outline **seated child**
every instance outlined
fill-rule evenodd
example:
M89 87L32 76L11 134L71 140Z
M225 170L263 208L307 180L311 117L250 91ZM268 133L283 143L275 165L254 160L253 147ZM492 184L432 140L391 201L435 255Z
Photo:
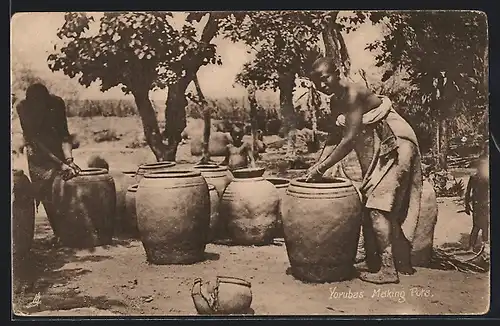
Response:
M255 161L251 145L247 142L243 142L244 130L237 125L233 125L230 134L233 140L232 144L227 145L227 152L224 161L220 164L228 166L229 170L233 171L237 169L246 168L250 166L255 168Z

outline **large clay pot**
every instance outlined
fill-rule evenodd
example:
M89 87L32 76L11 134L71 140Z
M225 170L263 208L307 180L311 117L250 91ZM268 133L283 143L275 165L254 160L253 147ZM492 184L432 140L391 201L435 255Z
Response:
M136 203L136 199L135 201L136 193L138 188L138 184L135 184L128 187L125 199L126 207L125 217L123 221L123 232L133 238L139 238L139 233L137 224Z
M212 156L225 156L227 152L227 145L232 144L232 139L229 133L221 132L211 132L209 140L209 154ZM191 155L198 156L202 155L203 141L203 134L198 134L193 136L190 142L191 150Z
M53 185L53 197L54 205L57 210L55 221L58 230L61 230L60 238L63 244L68 247L79 248L86 248L111 244L112 240L116 210L116 194L115 185L113 179L105 169L91 168L93 169L85 169L77 176L65 182L59 175L56 178Z
M218 276L214 284L209 281L204 281L200 278L195 279L192 287L191 294L195 307L198 313L204 315L227 314L245 314L249 312L252 301L251 283L242 279L234 277Z
M141 180L144 176L144 174L156 171L162 171L173 167L177 164L174 162L167 161L163 161L161 162L149 163L140 165L137 171L136 176L136 183L140 183Z
M283 223L284 237L293 276L298 279L309 282L332 282L346 280L353 276L354 266L360 229L362 220L362 206L357 192L350 181L346 179L335 178L306 183L304 179L299 178L292 180L287 190L287 194L284 200Z
M424 180L423 183L419 216L416 227L412 245L411 261L413 266L424 267L428 267L431 261L433 249L433 243L435 227L437 222L438 214L438 207L436 199L436 195L433 187L428 180Z
M279 214L280 204L278 191L273 184L263 178L264 169L262 168L233 170L234 179L228 186L224 192L220 205L219 210L221 220L227 227L228 236L234 244L247 245L263 245L271 243L274 235L274 231Z
M214 185L208 184L209 189L210 203L210 225L209 240L210 242L216 239L220 238L220 231L221 225L219 217L219 208L220 198L216 189Z
M124 223L126 223L126 198L127 189L132 185L136 184L136 171L112 171L112 170L108 172L113 178L115 184L116 196L116 209L115 232L117 234L126 233Z
M222 197L223 193L227 186L232 180L232 175L226 166L222 166L206 164L204 165L200 164L193 167L200 172L205 179L208 184L214 185L218 193L219 197Z
M217 276L218 296L217 309L219 313L228 314L242 314L247 312L251 305L252 300L251 283L242 279L233 277Z
M275 177L271 178L267 178L267 181L271 182L276 188L278 191L280 199L280 213L276 224L275 233L275 237L278 238L283 238L284 236L282 223L283 201L290 182L290 180L284 178L280 178Z
M160 265L167 264L190 264L204 260L204 252L208 237L210 222L210 201L208 185L198 170L168 170L153 172L144 175L136 193L136 210L139 233L149 262Z
M31 187L31 182L22 170L13 169L13 176L12 203L12 242L13 272L15 281L20 278L22 272L27 268L26 264L29 263L29 255L34 236L35 218L35 203Z

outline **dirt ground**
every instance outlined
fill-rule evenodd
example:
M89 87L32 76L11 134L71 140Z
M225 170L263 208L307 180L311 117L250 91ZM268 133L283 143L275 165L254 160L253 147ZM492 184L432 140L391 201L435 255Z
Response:
M316 315L457 314L483 314L489 309L489 273L464 273L454 270L444 270L419 267L413 276L400 276L401 284L379 286L365 283L357 279L338 283L316 284L306 284L294 279L288 272L289 264L283 239L276 239L274 245L257 247L227 246L208 244L206 250L206 261L197 264L182 266L159 266L147 264L141 241L116 239L111 246L97 248L93 251L51 247L48 241L52 233L44 212L41 208L37 214L33 257L36 267L32 273L35 280L33 289L28 293L12 298L18 314L37 316L73 316L124 315L143 316L196 315L190 293L193 280L198 277L209 279L218 275L241 277L251 282L253 295L252 308L255 315ZM464 247L472 225L471 218L463 213L458 213L463 207L457 198L438 198L439 212L434 245L442 249ZM112 143L98 143L86 142L74 152L76 163L84 167L89 155L100 154L110 162L111 169L120 169L136 168L139 163L153 162L154 158L148 148L132 149L125 148L126 138ZM189 145L182 145L179 150L180 162L193 163L198 159L189 156ZM340 292L363 293L363 298L337 298ZM14 167L25 168L26 164L22 158L14 158ZM80 124L70 119L70 129L85 130ZM269 160L280 155L267 154L264 160ZM276 170L269 169L266 174L277 174ZM466 178L469 171L461 171L461 176ZM120 123L108 125L125 127ZM97 126L87 121L88 126ZM397 291L400 297L393 297Z

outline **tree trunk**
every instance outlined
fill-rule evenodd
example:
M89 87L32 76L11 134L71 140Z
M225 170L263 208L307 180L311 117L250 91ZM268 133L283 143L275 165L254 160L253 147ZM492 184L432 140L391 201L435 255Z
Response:
M175 161L175 154L173 158L169 155L167 146L163 143L163 139L159 129L155 110L150 102L147 89L143 90L133 92L136 105L141 118L147 143L155 155L157 161L163 161L167 160L171 161Z
M444 119L441 119L439 128L440 130L440 142L439 165L440 169L445 170L447 170L447 160L449 144L448 139L448 121L446 118L442 118Z
M439 162L441 142L441 138L440 129L441 125L439 120L437 121L436 122L436 137L435 155L433 158L433 164L438 163L437 165L439 168Z
M279 77L280 103L281 110L283 118L285 133L287 136L287 150L286 157L290 160L296 159L295 139L296 135L296 116L293 104L293 91L295 80L295 75L291 73L281 73Z
M186 126L186 111L187 101L185 97L185 93L188 86L195 78L197 72L203 63L203 54L198 56L186 57L183 61L183 67L185 71L185 77L181 78L178 82L168 87L167 102L167 108L165 112L165 125L164 138L168 140L168 150L167 157L175 159L178 145L181 141L181 134ZM218 18L221 13L210 13L208 21L203 30L201 37L201 43L208 45L218 32Z
M167 150L167 156L168 160L175 160L177 150L178 146L182 139L181 134L186 126L185 108L187 104L187 101L185 97L185 91L187 87L186 82L179 82L168 87L167 100L165 114L165 129L163 138L168 141Z
M211 126L211 111L205 98L202 92L197 76L195 75L194 79L193 79L198 95L200 99L200 103L203 107L203 112L204 128L203 137L202 158L199 164L207 164L211 163L209 150L209 146Z
M439 158L439 167L443 170L447 170L447 161L449 149L449 134L448 127L449 119L454 118L454 108L456 104L456 100L458 89L452 80L449 79L447 73L442 73L438 78L439 82L437 87L440 95L436 106L439 111L439 131L440 135L439 150L440 151Z
M317 137L317 121L316 110L318 109L316 103L317 103L316 96L315 91L314 93L314 89L311 84L309 87L309 94L308 103L309 109L311 113L312 131L312 139L311 144L309 147L309 152L312 153L317 152L319 149L319 141Z
M326 56L333 58L337 62L335 62L341 73L345 76L349 75L350 65L350 61L346 46L343 38L340 31L340 26L336 23L336 19L338 15L338 10L331 13L330 19L326 25L322 33L322 36L325 47Z
M250 85L248 92L248 97L250 108L251 136L252 134L252 151L255 158L259 158L260 156L257 146L258 135L257 130L258 121L257 120L258 116L257 103L255 95L255 87L251 86Z

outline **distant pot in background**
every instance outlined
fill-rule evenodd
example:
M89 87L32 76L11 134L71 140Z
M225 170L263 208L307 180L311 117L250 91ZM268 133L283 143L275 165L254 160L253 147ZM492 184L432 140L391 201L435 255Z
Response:
M266 178L266 180L270 182L275 186L278 191L280 203L280 212L278 216L278 218L276 222L275 233L275 237L278 238L282 238L284 237L282 221L282 217L284 209L283 204L283 200L286 195L286 191L289 185L290 181L289 179L273 177L271 178Z
M221 132L211 132L209 140L209 154L212 156L225 156L227 151L227 145L232 144L232 139L229 133ZM203 143L203 134L198 134L193 136L190 142L191 151L191 155L198 156L202 155Z
M126 197L127 191L129 187L136 183L136 171L114 171L112 170L108 172L113 178L115 184L116 194L116 211L115 230L115 234L121 234L125 231L123 225L126 221Z
M138 184L128 187L127 192L125 198L126 210L125 215L123 221L123 233L133 238L139 238L139 233L137 223L136 202L135 198L138 187Z
M226 166L221 166L209 164L199 164L194 166L194 169L200 171L202 176L203 176L208 184L214 185L218 193L219 197L222 197L223 193L227 186L232 180L232 175Z
M142 179L146 173L168 169L173 167L177 164L175 162L165 161L161 161L163 162L149 163L140 165L137 171L136 176L136 183L139 183Z
M208 241L211 242L218 239L222 236L220 230L222 227L219 217L219 203L220 199L217 191L214 185L208 184L210 199L210 230L208 238Z

